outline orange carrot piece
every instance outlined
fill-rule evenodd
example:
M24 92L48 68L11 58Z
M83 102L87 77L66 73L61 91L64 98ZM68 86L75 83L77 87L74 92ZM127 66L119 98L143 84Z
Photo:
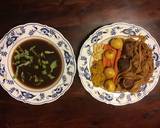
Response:
M117 51L116 50L112 48L112 52L113 51L115 56L114 57L111 61L110 59L111 66L114 67L114 65L116 57Z
M103 54L103 63L104 67L110 67L111 65L110 60L108 60Z
M104 47L105 51L106 50L113 48L108 44L105 44Z
M119 71L118 68L118 60L120 59L121 55L121 50L117 50L117 52L114 65L115 74L116 74L114 78L113 79L114 82L116 82L117 76Z
M104 46L104 50L106 50L104 51L111 50L114 52L115 56L112 60L106 58L104 54L103 56L103 63L104 67L113 67L114 65L114 63L116 55L116 49L112 48L109 44L107 44Z

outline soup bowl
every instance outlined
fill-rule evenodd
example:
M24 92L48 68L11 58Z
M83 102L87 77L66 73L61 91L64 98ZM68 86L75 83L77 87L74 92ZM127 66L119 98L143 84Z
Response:
M19 42L15 42L15 44L12 48L9 53L8 60L8 64L9 72L12 77L17 84L26 90L36 92L42 92L54 87L58 82L62 76L62 75L64 71L64 61L62 53L59 48L55 45L55 43L48 39L43 37L33 36L34 37L22 38L24 39L17 41ZM56 50L59 54L60 55L60 59L62 66L61 65L60 69L61 67L60 72L57 78L54 79L57 79L46 87L45 86L40 88L34 88L34 85L27 86L22 82L18 79L13 77L15 76L15 74L13 70L13 67L12 67L14 55L13 54L16 49L22 44L26 42L28 42L34 40L38 40L36 39L43 41L45 42L43 43L48 43L52 45Z
M34 105L39 105L52 102L56 100L66 92L70 87L73 81L76 71L76 66L74 53L72 48L69 42L65 39L63 35L55 29L51 27L37 23L28 23L26 24L17 26L13 28L6 34L4 36L1 40L0 47L0 84L11 96L17 100ZM27 86L20 80L16 77L13 68L13 62L12 62L14 51L23 43L30 40L37 40L35 39L41 40L49 44L49 45L54 47L59 54L61 63L62 64L61 69L58 76L54 82L45 87L39 88L34 88L31 86Z

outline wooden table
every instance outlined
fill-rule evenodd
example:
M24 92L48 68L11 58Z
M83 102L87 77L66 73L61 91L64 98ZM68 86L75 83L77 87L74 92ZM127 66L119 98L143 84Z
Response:
M138 103L121 107L117 107L105 104L95 100L83 88L77 73L75 77L74 82L70 89L59 99L55 102L39 106L33 106L19 102L12 98L0 86L0 128L108 128L133 128L160 128L160 81L151 93ZM82 44L89 34L99 27L107 24L120 21L137 24L145 28L155 37L158 42L160 42L160 0L134 0L134 2L127 0L43 0L3 0L0 5L0 35L1 37L13 27L17 25L29 22L37 22L54 27L60 31L70 42L74 50L77 59Z

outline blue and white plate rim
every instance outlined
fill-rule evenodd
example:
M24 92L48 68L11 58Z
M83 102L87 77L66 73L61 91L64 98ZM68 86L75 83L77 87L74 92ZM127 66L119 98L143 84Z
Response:
M46 101L38 103L30 102L28 102L24 100L19 99L15 97L11 94L9 92L6 88L1 85L4 90L12 97L17 100L22 102L25 103L32 105L42 105L48 103L54 102L55 101L65 94L69 89L73 83L76 72L76 66L77 68L76 64L75 55L72 47L68 40L63 36L61 32L60 32L56 29L55 28L44 24L33 22L28 22L30 23L21 24L16 26L12 28L1 38L0 42L0 46L4 44L2 43L1 43L4 38L12 31L16 29L21 27L21 26L36 25L43 27L45 27L49 28L53 30L59 35L61 36L64 41L65 42L66 42L69 47L71 52L72 52L72 55L74 63L74 72L71 82L70 80L70 85L67 87L69 88L67 88L61 92L61 94L51 100Z
M160 49L159 45L153 36L145 29L137 25L131 23L121 22L115 22L117 23L108 24L110 25L105 25L101 27L100 27L91 34L86 40L83 44L80 50L79 55L77 62L77 67L80 79L83 86L86 91L95 99L106 104L110 104L116 106L121 106L134 103L139 101L149 94L155 87L157 85L159 78L160 74L159 77L158 75L155 81L156 84L153 85L149 92L146 93L146 94L139 97L135 97L138 99L128 102L120 103L116 103L100 99L100 98L93 94L92 90L90 90L90 88L85 84L87 84L86 81L83 80L83 77L81 73L79 63L80 63L80 59L82 52L82 50L87 42L90 42L91 44L91 39L93 36L94 35L104 29L111 28L115 26L127 25L131 27L131 26L139 28L144 31L145 31L146 34L150 36L148 37L151 37L153 41L158 47L159 51L158 49L158 54L160 57ZM112 96L117 93L111 93L106 91L107 93L112 95ZM104 91L102 88L98 88L97 90ZM160 73L160 65L159 67L159 75ZM128 92L125 93L130 95L130 93Z

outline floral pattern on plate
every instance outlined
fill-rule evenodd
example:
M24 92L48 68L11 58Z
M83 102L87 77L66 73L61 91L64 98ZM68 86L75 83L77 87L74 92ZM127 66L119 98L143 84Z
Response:
M118 106L134 103L140 100L150 93L149 92L156 86L156 85L158 81L160 72L160 49L158 44L154 38L152 37L150 33L143 28L142 27L131 24L119 22L120 23L114 23L110 25L107 25L102 27L97 30L91 35L89 37L84 43L80 51L80 54L78 58L78 68L79 76L84 87L94 98L98 100L107 104L110 104ZM99 87L97 87L93 86L93 84L91 80L90 65L93 49L93 45L97 43L100 43L109 38L111 38L118 35L123 36L130 36L141 35L145 36L146 40L145 44L146 43L147 43L149 47L153 49L154 69L153 75L150 79L154 81L151 83L147 83L146 85L142 85L140 91L134 94L132 94L129 92L117 92L115 93L109 92Z
M36 23L28 23L26 24L17 26L12 29L1 39L0 48L0 85L14 98L25 103L28 103L34 105L39 105L52 102L56 100L66 92L70 87L73 81L76 71L76 65L74 53L72 48L69 42L64 38L62 34L55 29L51 27L44 25ZM58 82L53 88L40 92L34 92L28 91L24 89L18 85L16 83L11 76L9 72L8 63L8 59L9 53L14 45L19 41L25 38L29 38L30 37L42 37L47 39L55 43L55 44L60 50L62 54L64 61L64 70L62 76Z

